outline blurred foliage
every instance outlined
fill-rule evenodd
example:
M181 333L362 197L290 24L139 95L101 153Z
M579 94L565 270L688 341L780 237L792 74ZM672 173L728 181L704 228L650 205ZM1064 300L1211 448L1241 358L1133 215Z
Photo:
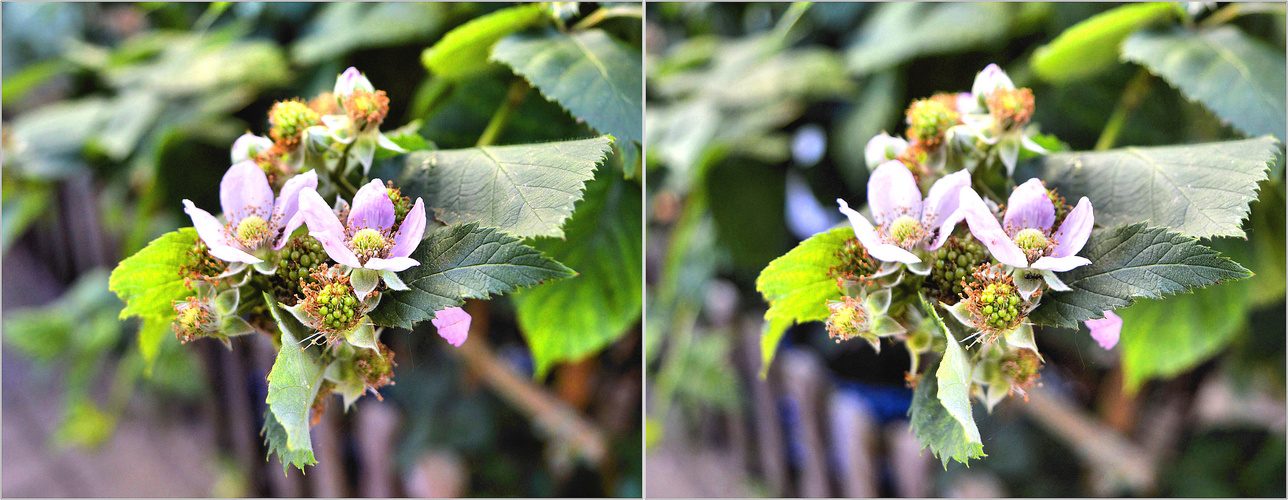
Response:
M529 26L516 23L485 43L469 43L450 61L469 72L451 79L422 64L422 54L479 19L514 10L528 12L533 25L548 25L610 37L626 55L642 50L640 4L578 4L554 22L548 4L512 5L488 3L222 3L206 4L3 4L3 252L60 229L60 200L68 179L93 177L95 224L102 228L110 266L162 234L188 224L179 200L190 199L199 206L217 205L216 185L229 164L228 149L240 133L267 130L266 113L276 100L328 91L343 68L357 65L390 96L389 137L407 147L471 148L486 129L496 128L492 144L540 143L615 134L614 153L597 170L594 182L612 186L613 194L627 200L643 188L621 157L640 140L574 111L535 80L529 84L503 63L492 62L492 44ZM406 410L409 429L401 448L407 467L425 450L446 446L468 455L471 493L495 496L628 495L642 484L638 415L608 436L618 458L601 470L578 465L570 471L556 468L545 450L549 437L468 377L427 325L413 336L384 335L407 362L387 396ZM205 388L191 349L182 349L167 326L139 334L161 337L160 352L150 378L133 340L136 323L116 320L123 305L107 289L106 274L92 274L54 305L5 314L5 344L55 371L68 371L67 422L58 436L68 443L93 444L109 437L124 402L139 384L164 397L184 393L190 402ZM639 270L641 256L617 253L616 245L636 242L601 242L598 230L571 231L563 241L531 240L551 253L562 247L591 249L582 258L568 260L580 275L563 283L568 296L598 294L607 286L619 292L610 300L622 313L609 318L585 302L527 313L507 300L494 301L489 338L507 363L531 376L534 350L527 349L534 323L575 335L596 335L595 345L543 359L544 366L591 359L599 369L573 383L610 383L640 368L599 353L618 339L638 337L641 297L617 290L617 266ZM98 377L105 360L119 360L107 405L90 397L89 382ZM407 165L400 159L378 156L371 176L398 179ZM492 123L516 86L527 90L502 128ZM640 82L638 58L632 71L605 77ZM579 204L572 221L601 222ZM566 376L554 369L543 386L555 387ZM626 225L632 213L628 207L609 213ZM604 412L609 404L594 401L584 412ZM425 359L438 359L427 373ZM439 395L425 401L421 390Z
M841 221L833 199L865 199L867 174L862 148L878 132L902 133L908 103L936 92L966 90L977 72L991 62L1002 66L1018 86L1032 88L1044 145L1063 144L1058 150L1086 151L1094 148L1191 144L1272 134L1277 142L1269 178L1258 183L1259 197L1242 227L1249 239L1215 238L1202 241L1257 273L1255 277L1159 301L1146 300L1122 311L1124 342L1107 354L1083 331L1043 329L1036 335L1050 371L1070 378L1086 404L1088 391L1117 391L1112 373L1127 371L1146 399L1164 386L1147 381L1215 370L1234 375L1237 384L1255 377L1271 380L1280 401L1284 385L1283 150L1283 95L1252 106L1262 87L1283 92L1284 11L1282 5L1228 4L966 3L845 3L789 4L649 3L646 59L648 140L648 332L646 356L651 381L648 443L686 433L665 427L674 406L731 410L721 398L722 386L697 379L682 391L661 383L674 371L756 373L762 366L746 366L736 342L721 356L687 354L700 339L728 336L716 290L733 284L737 316L759 317L765 309L753 281L767 260ZM1031 481L1034 477L1074 478L1079 467L1071 452L1037 427L1018 434L1000 431L992 417L980 420L990 456L979 463L1004 475L1010 494L1083 496L1087 485L1076 481ZM906 353L832 344L819 322L792 327L782 343L821 352L836 378L902 386ZM1162 60L1144 50L1180 34L1221 44L1231 39L1265 68L1217 86L1201 79L1228 69L1192 47L1185 61ZM1221 494L1282 493L1282 460L1267 453L1230 455L1199 466L1217 470L1276 470L1275 479L1224 474ZM1131 350L1127 339L1164 330L1174 337L1165 348L1146 342ZM1181 462L1197 459L1202 447L1188 444L1178 451ZM1171 482L1155 492L1177 494L1190 486ZM1283 428L1260 434L1282 448ZM793 178L805 186L804 196L794 196ZM812 138L818 128L825 132L822 145ZM686 429L701 420L684 419Z

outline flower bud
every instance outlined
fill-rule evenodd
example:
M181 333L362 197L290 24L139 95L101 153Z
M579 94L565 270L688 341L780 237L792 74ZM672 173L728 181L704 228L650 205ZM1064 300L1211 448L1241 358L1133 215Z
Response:
M869 169L874 169L879 165L887 161L899 158L908 147L908 142L901 138L891 136L883 132L871 138L865 148L865 161Z
M909 127L907 133L908 137L930 149L936 147L942 140L946 132L952 127L958 124L959 115L949 104L945 104L945 100L932 98L914 101L906 113L906 120Z
M320 123L320 115L302 102L297 100L276 102L269 112L270 130L270 135L281 149L289 151L295 149L301 143L301 139L306 129Z

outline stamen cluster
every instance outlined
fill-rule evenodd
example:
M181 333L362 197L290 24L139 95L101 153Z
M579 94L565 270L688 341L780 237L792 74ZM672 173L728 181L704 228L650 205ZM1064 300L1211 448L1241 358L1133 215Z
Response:
M328 342L334 342L338 333L353 328L361 316L358 309L362 304L357 300L348 276L335 272L330 268L325 267L311 273L311 282L302 282L304 298L300 300L304 310L316 323L315 328L327 336Z
M207 336L217 329L213 312L208 304L196 297L192 297L186 300L176 301L172 304L176 312L176 319L173 324L173 329L178 339L184 343Z
M355 371L363 380L367 388L372 390L376 395L378 399L382 399L376 390L393 384L393 369L396 365L393 357L395 353L384 344L379 342L378 347L380 352L378 353L370 349L362 349L358 355L354 365Z
M839 343L856 337L870 330L869 326L872 319L869 315L865 305L862 301L853 297L845 296L839 301L831 301L827 304L831 312L826 324L826 328L831 338Z
M837 280L838 285L844 292L847 282L857 282L865 285L870 285L872 281L870 277L879 270L879 266L875 260L871 258L866 250L856 237L846 241L842 249L837 252L836 257L840 263L829 268L829 275Z
M301 143L301 139L307 128L320 124L320 115L303 102L296 99L276 102L269 112L270 130L270 135L278 146L285 150L293 150Z
M974 281L966 283L966 306L981 333L981 339L987 343L995 342L999 333L1017 327L1023 317L1021 313L1023 301L1019 295L1012 277L1004 271L1001 265L981 265L972 274Z
M958 123L959 115L954 109L940 100L931 98L914 101L906 111L906 119L909 127L907 131L907 136L928 148L932 149L940 143L949 129Z
M359 130L366 130L380 125L387 115L389 108L389 100L384 90L377 90L373 92L358 89L343 98L343 104L347 114Z

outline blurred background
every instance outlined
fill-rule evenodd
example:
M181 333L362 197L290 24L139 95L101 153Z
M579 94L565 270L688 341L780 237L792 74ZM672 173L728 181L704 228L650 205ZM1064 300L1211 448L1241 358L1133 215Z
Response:
M1036 124L1074 149L1208 142L1244 136L1141 66L1119 60L1118 43L1136 30L1231 26L1270 64L1255 72L1283 90L1285 22L1283 5L1206 4L1144 6L1126 10L1109 3L814 4L650 3L646 5L647 273L647 490L650 496L1160 496L1283 496L1285 492L1285 431L1284 182L1282 149L1245 226L1250 238L1207 241L1258 276L1159 301L1143 301L1120 312L1126 323L1122 336L1155 335L1159 344L1101 349L1084 330L1041 329L1035 336L1046 361L1040 384L1027 398L1009 398L991 412L974 406L987 456L967 468L955 462L945 468L910 435L906 416L913 391L904 385L910 359L902 349L873 350L864 342L833 343L820 323L797 325L778 346L759 344L766 304L754 285L761 268L802 240L842 222L834 199L865 200L864 145L882 130L900 136L908 104L938 91L968 91L977 72L995 62L1036 95ZM761 378L761 348L779 350L766 378ZM1060 50L1046 48L1068 31ZM1127 378L1140 390L1123 389Z
M260 336L236 337L232 351L210 340L185 345L169 337L153 370L146 374L135 342L136 322L116 319L123 305L107 288L107 272L158 235L189 224L179 200L213 207L233 140L244 132L267 133L266 112L275 101L330 91L339 72L356 65L391 99L385 130L406 126L443 148L472 147L516 78L499 64L453 82L428 75L420 55L452 28L509 5L452 3L223 3L28 3L3 5L3 479L0 496L638 496L642 490L641 341L638 312L588 356L559 365L541 380L533 380L534 361L509 298L470 304L475 342L453 349L426 322L414 332L390 331L382 338L397 353L396 384L345 413L336 399L312 432L319 465L284 475L276 456L267 459L260 432L273 347ZM599 135L555 104L530 91L496 144L565 140ZM595 25L638 49L641 37L639 12L633 16L604 17ZM621 161L616 154L600 170L620 179ZM599 5L571 5L573 17L590 16ZM396 172L402 165L388 159L373 174ZM583 282L596 271L579 269Z

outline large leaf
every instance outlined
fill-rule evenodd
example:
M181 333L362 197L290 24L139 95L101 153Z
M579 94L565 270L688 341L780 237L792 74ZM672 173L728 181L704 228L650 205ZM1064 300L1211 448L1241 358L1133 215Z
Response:
M404 44L417 41L432 35L440 29L446 8L444 4L428 2L391 2L385 3L337 2L325 5L310 26L306 34L295 41L290 48L292 59L300 65L309 66L331 59L338 59L351 51Z
M434 318L435 311L462 305L465 299L488 299L490 295L511 292L517 289L571 276L574 272L517 239L495 229L468 222L438 229L425 238L411 257L421 264L398 274L410 290L385 292L378 307L369 315L376 324L411 329L416 322Z
M642 219L641 192L639 185L605 169L588 185L586 196L566 226L567 239L543 238L533 242L534 247L580 273L575 277L527 290L514 296L520 326L534 357L537 377L543 376L554 363L580 359L599 351L625 334L638 322L642 306L642 238L639 224Z
M1160 2L1152 3L1123 5L1090 17L1067 29L1049 43L1034 51L1029 63L1036 75L1048 81L1057 82L1067 82L1085 79L1103 73L1117 64L1121 42L1134 32L1161 20L1168 19L1179 11L1175 4Z
M1220 117L1248 136L1272 134L1284 140L1288 111L1285 104L1285 57L1282 51L1246 35L1236 27L1227 25L1208 30L1196 31L1178 28L1164 31L1148 31L1135 34L1124 42L1122 57L1126 60L1140 63L1178 89L1189 99L1200 102Z
M265 300L281 332L281 347L268 377L268 388L267 401L269 412L263 431L271 452L277 452L285 473L291 464L299 468L316 463L311 444L309 417L310 408L320 388L323 374L323 367L315 357L300 345L301 340L311 333L291 315L283 310L267 293Z
M1004 38L1007 33L1012 15L1012 7L1003 3L934 3L893 2L880 4L877 11L857 31L858 35L846 53L850 69L857 74L867 74L891 67L916 57L968 51L992 44Z
M188 251L197 241L196 231L190 227L163 235L150 243L143 249L120 263L110 276L109 288L128 304L119 314L122 319L130 316L174 318L173 301L190 297L193 292L187 288L179 269L189 261Z
M1153 226L1164 226L1188 236L1203 238L1215 236L1244 236L1240 224L1247 215L1249 202L1256 198L1257 183L1266 178L1267 165L1274 160L1278 152L1276 142L1271 136L1262 138L1191 145L1155 147L1132 147L1100 152L1059 153L1039 158L1025 165L1015 176L1017 182L1037 176L1072 203L1082 196L1088 197L1095 211L1096 224L1106 226L1147 221Z
M409 156L409 161L421 163L421 171L413 177L405 191L426 198L426 204L432 207L438 219L448 224L475 222L521 237L544 236L563 237L562 224L571 214L577 201L581 199L585 182L593 177L595 168L604 158L609 148L610 137L602 136L594 139L512 146L494 146L456 150L442 150Z
M1066 292L1051 292L1043 296L1040 306L1029 316L1031 320L1040 324L1077 328L1080 321L1102 317L1104 311L1122 308L1132 304L1138 298L1156 298L1229 280L1247 278L1252 274L1241 265L1198 243L1196 239L1187 237L1160 227L1147 227L1143 222L1094 231L1079 255L1091 260L1091 264L1063 273L1059 277L1073 290Z
M643 121L642 102L642 54L598 29L567 33L546 29L537 31L513 34L499 41L492 50L492 59L505 63L529 81L548 99L559 103L577 118L586 122L600 132L615 135L622 150L627 176L633 176L639 152L637 144L642 140Z
M854 237L853 230L848 227L840 227L811 237L784 255L770 262L757 278L756 287L770 305L765 315L766 329L762 335L762 374L767 370L775 354L774 349L785 332L792 324L826 320L830 313L826 301L841 299L841 292L836 281L829 273L831 267L838 263L836 254L843 249L846 241Z
M489 67L488 54L493 45L499 40L510 34L533 25L543 19L545 15L540 4L533 3L499 10L472 20L453 29L440 40L422 53L422 63L434 76L459 81L485 72Z

